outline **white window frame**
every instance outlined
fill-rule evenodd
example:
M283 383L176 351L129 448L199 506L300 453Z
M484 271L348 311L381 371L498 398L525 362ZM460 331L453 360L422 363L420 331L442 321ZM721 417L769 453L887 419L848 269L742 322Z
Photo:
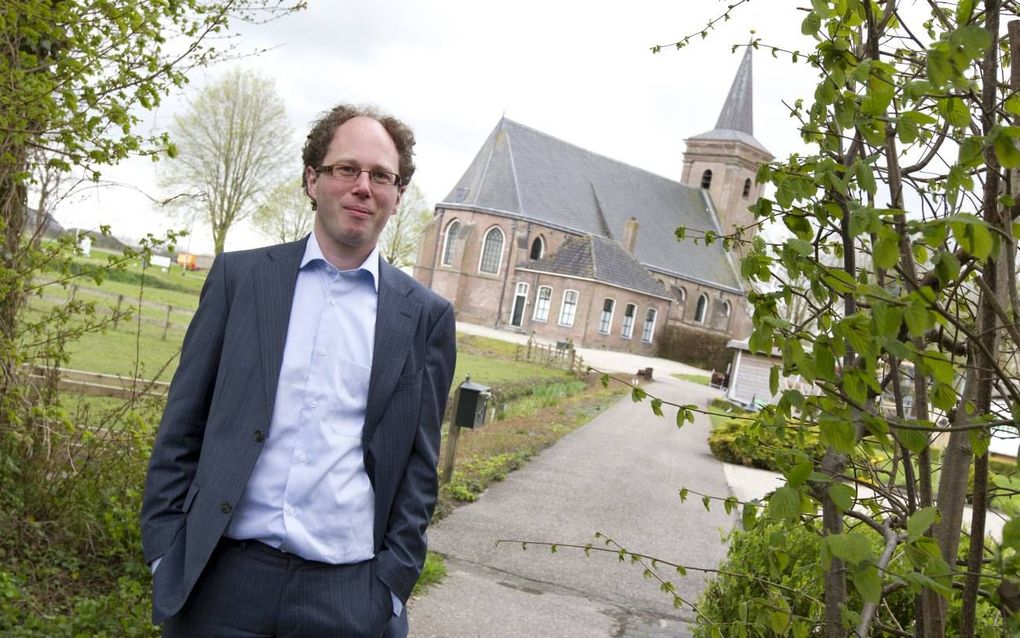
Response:
M488 274L497 275L501 272L503 250L506 244L505 235L498 225L490 228L483 236L481 247L481 252L478 265L478 272ZM484 270L482 266L485 261L487 253L487 245L489 236L494 232L498 232L500 239L499 253L497 256L496 267L495 271Z
M622 322L621 333L621 338L631 340L633 333L634 321L636 314L637 307L636 304L630 303L631 304L626 304ZM628 316L627 310L631 311Z
M561 307L557 324L564 327L572 327L576 319L576 314L579 303L579 291L572 289L566 289L561 300ZM565 321L567 306L567 299L572 293L573 299L571 304L572 308L570 312L569 322Z
M611 298L605 298L603 301L603 307L600 313L600 321L598 329L599 334L607 335L611 334L612 321L615 313L615 299ZM611 304L608 314L608 318L607 320L605 306L607 301Z
M539 322L547 323L551 304L551 300L554 289L550 286L538 286L536 294L535 306L533 320ZM542 290L548 291L548 297L542 300Z
M704 324L708 315L709 307L709 298L707 294L703 293L699 296L695 311L694 322Z
M654 336L654 330L657 318L657 308L649 307L646 312L646 316L644 322L642 336L642 342L651 344ZM648 315L652 317L649 319Z
M453 265L453 258L454 248L453 243L455 240L454 234L459 230L460 224L459 220L453 219L447 226L444 236L444 241L441 256L441 265L448 266Z

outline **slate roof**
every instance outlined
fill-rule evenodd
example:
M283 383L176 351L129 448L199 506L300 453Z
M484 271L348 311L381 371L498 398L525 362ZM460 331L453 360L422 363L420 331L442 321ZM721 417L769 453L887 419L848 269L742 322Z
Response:
M616 241L590 234L582 237L570 237L555 254L531 264L528 269L544 272L591 279L666 298L667 293L662 284L651 276L641 264Z
M719 242L709 246L677 242L673 233L678 226L718 231L718 222L703 191L583 149L508 119L503 118L496 126L456 186L439 205L489 211L529 220L570 231L621 240L626 222L633 215L639 224L634 254L638 262L654 270L736 291L742 290L733 265Z
M747 48L714 129L688 139L697 140L739 141L756 148L771 156L767 149L753 136L753 81L751 49Z

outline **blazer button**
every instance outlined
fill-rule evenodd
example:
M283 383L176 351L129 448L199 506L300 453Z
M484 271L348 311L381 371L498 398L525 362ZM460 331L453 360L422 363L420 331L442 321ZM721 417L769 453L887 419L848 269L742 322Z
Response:
M261 430L255 430L254 434L254 438L257 443L262 443L265 439L265 433Z
M229 502L225 501L221 503L220 508L223 513L227 514L231 512L232 508Z

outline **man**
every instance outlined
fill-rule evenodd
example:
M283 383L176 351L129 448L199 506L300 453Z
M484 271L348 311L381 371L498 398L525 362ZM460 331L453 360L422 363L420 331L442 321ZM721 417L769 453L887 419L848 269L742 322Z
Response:
M413 173L413 133L402 123L371 108L340 105L316 122L303 148L304 185L315 212L314 232L300 242L220 255L211 267L195 317L189 327L150 461L141 516L144 556L153 568L154 620L167 636L401 636L408 632L404 605L422 568L426 549L425 531L437 497L436 464L442 418L455 364L455 331L452 305L380 259L376 243Z

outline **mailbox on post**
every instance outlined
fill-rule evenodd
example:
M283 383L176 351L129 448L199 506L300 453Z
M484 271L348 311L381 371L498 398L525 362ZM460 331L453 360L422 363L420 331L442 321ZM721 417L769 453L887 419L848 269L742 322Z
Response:
M485 422L485 416L491 388L471 381L469 375L464 382L459 386L458 401L454 418L454 425L461 427L473 428L482 426Z

